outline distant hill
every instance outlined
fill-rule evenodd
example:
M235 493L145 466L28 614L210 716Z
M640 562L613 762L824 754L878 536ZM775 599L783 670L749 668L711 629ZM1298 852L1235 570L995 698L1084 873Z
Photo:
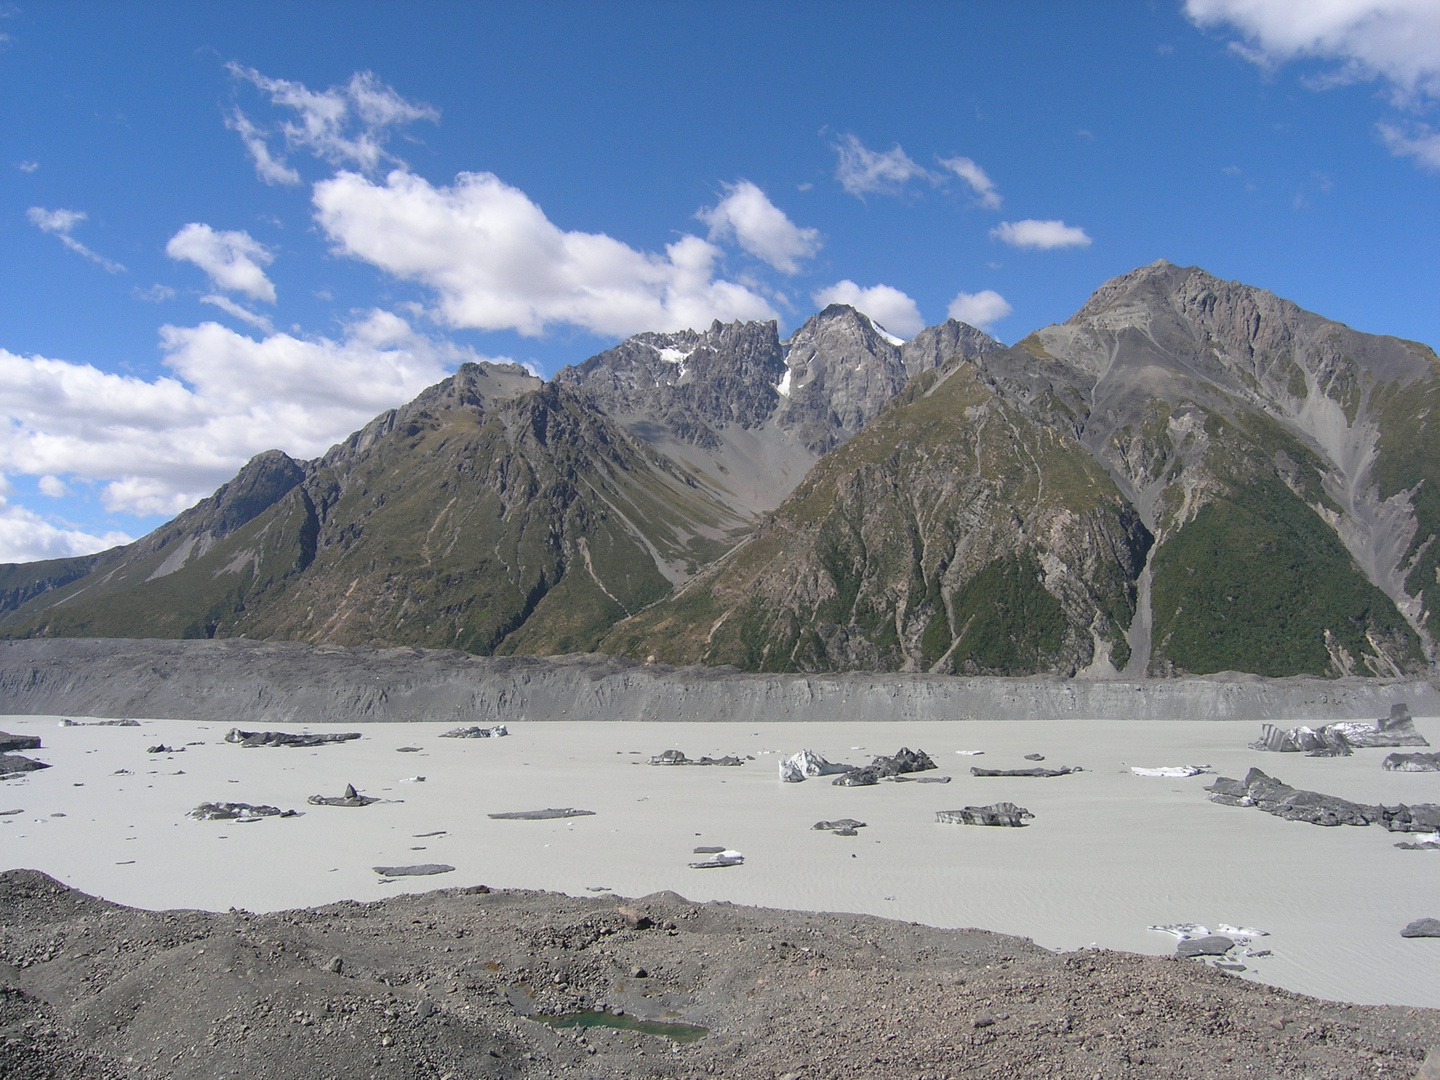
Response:
M0 635L246 637L333 643L449 647L486 655L602 651L637 659L779 671L879 670L971 674L1181 675L1233 670L1274 676L1423 674L1435 660L1433 614L1440 599L1440 431L1428 421L1440 398L1440 361L1426 345L1352 331L1261 290L1161 261L1105 283L1073 317L1006 348L970 326L949 321L900 344L854 308L830 306L782 342L773 323L714 325L707 331L639 335L543 383L515 366L469 365L310 463L264 453L208 499L136 543L84 558L0 567Z

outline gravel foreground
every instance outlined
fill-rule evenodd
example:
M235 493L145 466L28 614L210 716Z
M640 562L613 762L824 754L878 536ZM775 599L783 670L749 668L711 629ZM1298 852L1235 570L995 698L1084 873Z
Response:
M1429 1048L1440 1045L1440 1011L1325 1002L1254 984L1202 963L1095 950L1055 955L1023 939L974 930L943 930L864 916L792 912L688 901L671 892L635 900L471 888L268 914L133 910L88 896L33 870L0 873L0 1075L9 1078L285 1078L718 1077L814 1080L829 1078L1059 1077L1312 1078L1430 1076L1440 1057L1421 1069ZM603 1008L629 1016L701 1025L710 1032L695 1042L602 1027L555 1029L519 1015Z

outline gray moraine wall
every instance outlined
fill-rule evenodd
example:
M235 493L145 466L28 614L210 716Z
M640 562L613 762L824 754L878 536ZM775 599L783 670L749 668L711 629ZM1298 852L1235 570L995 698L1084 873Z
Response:
M1407 702L1415 716L1440 715L1440 691L1424 680L1261 678L1236 674L1162 680L1000 679L894 674L761 675L720 668L672 668L640 665L603 656L481 658L453 651L359 648L238 640L33 639L0 643L0 714L193 719L247 725L381 721L459 721L470 723L558 720L714 721L889 721L1072 719L1324 721L1381 717L1396 702Z

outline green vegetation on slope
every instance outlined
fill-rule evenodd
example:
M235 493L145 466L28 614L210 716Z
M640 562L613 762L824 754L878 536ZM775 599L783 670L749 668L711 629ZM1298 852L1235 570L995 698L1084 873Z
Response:
M1156 662L1170 661L1181 671L1200 674L1231 670L1273 676L1334 674L1325 632L1350 655L1362 675L1361 657L1376 650L1365 638L1371 633L1399 645L1407 658L1420 660L1419 642L1389 598L1365 578L1332 530L1273 475L1258 475L1202 508L1194 519L1155 552L1152 594Z

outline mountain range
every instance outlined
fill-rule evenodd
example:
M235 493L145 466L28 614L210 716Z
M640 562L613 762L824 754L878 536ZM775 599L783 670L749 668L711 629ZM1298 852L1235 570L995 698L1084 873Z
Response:
M714 324L707 330L640 334L543 382L516 365L470 364L310 462L269 450L203 501L137 542L90 556L0 567L0 636L255 638L456 648L482 654L601 652L673 664L727 664L764 671L870 670L1013 675L1159 676L1232 670L1267 675L1401 675L1433 670L1440 580L1440 429L1427 422L1440 397L1440 361L1427 345L1353 331L1262 290L1161 261L1106 282L1073 317L1006 347L975 328L951 320L902 342L854 308L831 305L781 341L775 322Z

